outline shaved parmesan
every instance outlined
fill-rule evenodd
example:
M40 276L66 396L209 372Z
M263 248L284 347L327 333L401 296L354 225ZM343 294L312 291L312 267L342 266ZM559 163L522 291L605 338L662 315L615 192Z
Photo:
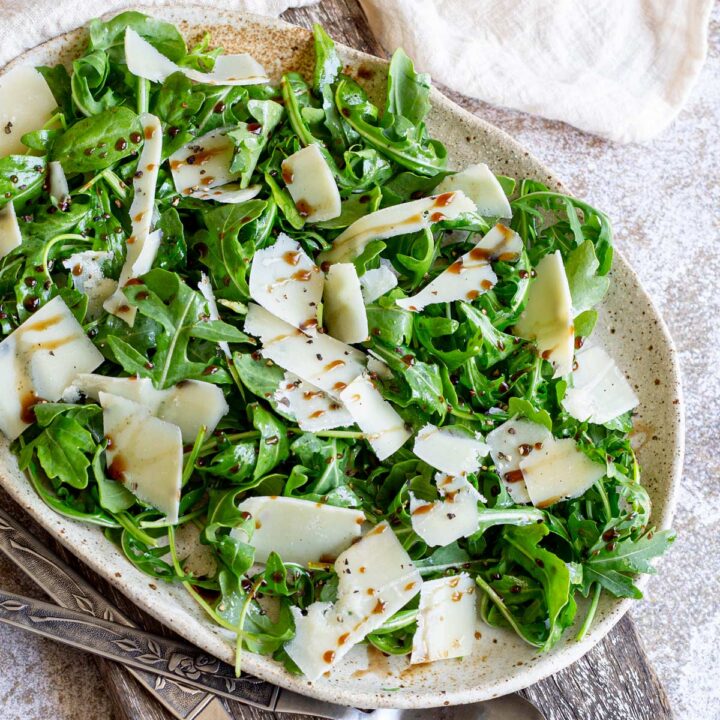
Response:
M449 426L441 428L428 424L418 432L413 449L415 455L436 469L453 476L458 475L477 472L480 466L480 460L488 454L489 448L485 443L469 434L461 428L453 426Z
M60 203L68 197L70 193L67 181L62 165L59 161L51 161L48 165L48 170L49 190L51 197L55 198Z
M315 334L317 327L317 310L323 294L323 275L313 261L296 241L281 232L272 246L256 251L250 271L249 288L251 297L260 305L277 317L309 334Z
M237 506L239 510L251 514L255 524L251 539L238 527L230 533L255 547L255 561L266 562L271 552L277 552L284 561L304 565L313 562L332 562L360 536L365 517L362 511L350 509L294 498L274 496L248 498Z
M363 353L325 334L320 334L311 338L292 326L276 317L257 305L250 303L244 326L245 332L259 338L263 346L261 353L263 357L271 360L284 369L326 392L334 398L339 398L341 393L365 368L366 359Z
M129 211L131 222L131 235L127 240L127 250L126 259L120 274L117 290L104 304L104 308L110 313L119 317L133 327L137 309L129 304L122 290L129 280L136 278L150 270L157 254L162 236L160 231L150 233L153 222L156 186L162 155L162 125L158 117L149 113L142 113L140 119L145 140L138 161L137 170L133 179L134 196Z
M146 407L121 397L101 392L99 398L103 411L103 432L108 441L106 452L107 475L111 478L121 483L143 502L151 505L164 514L169 524L176 524L178 519L183 463L183 448L180 430L177 426L154 417Z
M473 649L477 619L476 598L476 586L470 575L462 574L424 582L421 589L419 608L417 619L417 630L413 638L411 665L470 655Z
M124 46L127 66L132 74L154 82L161 82L174 73L180 72L193 81L211 85L224 85L228 86L267 83L269 79L263 67L249 55L245 53L236 55L221 55L216 59L213 71L206 73L178 65L162 54L153 46L132 29L128 27L125 32Z
M237 183L229 183L218 187L214 187L210 189L198 188L186 193L190 197L202 200L212 200L224 204L238 204L256 197L260 192L262 188L260 185L253 185L246 188L241 188Z
M220 420L229 410L222 391L217 385L197 380L187 380L164 390L156 390L150 379L133 376L118 378L94 374L81 373L75 377L71 386L66 389L63 395L66 402L76 402L81 395L96 401L100 399L101 391L143 405L152 415L181 428L183 442L192 443L203 425L207 435L212 434Z
M101 316L104 302L111 296L117 287L117 283L113 279L104 277L103 264L113 259L113 253L105 251L83 251L74 254L63 261L63 265L70 273L74 287L88 297L88 307L87 314L90 319L96 319Z
M535 269L537 275L530 285L527 305L514 327L513 333L518 336L535 341L538 349L543 358L550 361L555 369L554 377L562 377L568 375L572 369L574 349L574 330L570 291L560 251L542 258Z
M341 341L349 343L360 343L368 339L369 332L367 316L363 300L360 284L355 267L352 263L338 263L330 267L325 278L323 297L323 318L329 334Z
M489 449L498 474L511 497L515 503L528 503L530 500L520 467L520 462L532 453L542 449L547 443L552 443L554 439L551 432L544 426L525 419L512 418L489 433L486 438Z
M545 443L541 449L533 452L521 461L519 467L522 472L530 499L535 507L546 508L564 499L578 497L585 493L593 484L605 475L606 467L590 460L583 452L578 449L574 440L570 438Z
M310 144L285 159L282 163L282 175L288 190L299 212L307 222L318 222L334 219L341 214L341 201L339 191L332 172L316 143Z
M467 537L477 531L479 523L478 502L485 502L483 496L462 476L453 477L439 472L435 477L436 486L441 499L434 502L428 502L417 498L410 492L410 504L411 524L414 531L430 546L445 546L462 537Z
M198 289L205 299L208 305L209 315L211 320L220 320L216 299L208 276L203 272L201 272L201 279L198 284ZM228 341L218 341L218 345L228 360L232 359Z
M305 611L292 607L297 634L285 647L286 652L310 680L315 680L343 659L353 646L379 627L390 617L405 606L419 591L422 583L420 574L386 522L381 523L338 557L334 567L339 579L336 603L314 602Z
M16 439L34 420L33 406L42 401L57 401L78 372L92 371L102 363L104 358L91 342L61 297L57 296L41 308L0 343L0 376L3 390L0 394L0 430L11 440Z
M8 254L22 243L22 238L13 203L12 200L0 209L0 259L4 258Z
M393 270L391 265L386 259L381 259L381 264L379 268L368 270L359 278L363 300L366 304L370 304L396 287L398 283L397 276Z
M14 68L0 77L0 157L13 154L24 154L27 149L20 139L25 134L40 129L51 119L57 107L57 103L48 85L42 75L33 66L23 65Z
M450 302L461 300L472 301L495 285L497 277L491 266L491 262L501 259L506 261L517 258L522 250L522 242L517 233L502 225L498 224L490 230L484 238L470 251L462 256L414 296L396 300L397 305L407 310L419 311L432 304Z
M230 168L235 147L232 141L227 134L231 128L218 128L192 141L179 149L170 156L169 163L175 187L178 193L189 196L199 193L207 193L210 197L200 199L213 199L209 191L214 188L226 185L237 179L241 173L231 173Z
M214 384L197 380L186 380L160 392L162 396L156 413L159 418L176 425L180 428L184 442L190 443L194 442L200 430L204 425L206 437L212 435L220 420L229 410L228 406L221 388Z
M157 255L162 238L162 231L156 230L148 235L141 247L137 241L128 247L127 254L115 292L103 303L103 307L107 312L124 320L128 325L133 326L137 311L136 307L130 305L122 290L129 281L146 273L151 269Z
M340 394L340 398L355 422L360 428L379 459L384 460L402 447L411 434L407 429L403 420L390 403L385 400L367 375L358 375Z
M451 220L466 212L473 212L475 208L474 203L459 191L429 197L385 208L366 215L357 220L335 239L331 248L320 255L318 260L333 263L349 261L360 255L369 242L376 239L384 239L415 232L431 227L434 223L444 220Z
M275 399L283 408L287 412L293 416L302 430L310 432L315 432L353 425L353 419L341 403L320 389L302 380L291 373L286 373L284 378L274 395Z
M563 406L571 416L583 422L587 421L598 424L604 424L633 409L639 404L639 400L626 379L615 363L601 347L592 347L580 351L576 356L577 367L571 374L570 383L562 402Z
M485 163L479 163L470 166L460 172L446 177L436 188L436 192L463 191L474 203L478 212L484 216L504 218L512 218L512 213L509 201L496 177Z

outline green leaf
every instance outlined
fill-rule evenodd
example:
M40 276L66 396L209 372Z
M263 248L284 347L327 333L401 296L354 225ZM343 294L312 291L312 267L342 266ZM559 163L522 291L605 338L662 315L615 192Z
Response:
M387 99L385 114L383 118L384 123L388 115L396 116L400 115L414 125L421 124L430 110L429 96L431 84L429 75L425 73L416 73L412 61L402 49L398 48L392 56L388 72Z
M135 11L127 11L117 15L107 22L97 19L91 20L88 26L91 49L109 50L113 48L121 49L124 45L125 29L131 28L153 45L156 49L171 60L177 61L183 58L186 53L186 47L184 39L178 29L171 23L154 18Z
M112 89L106 86L110 69L109 56L103 51L98 50L87 54L74 61L71 83L72 98L76 106L84 116L96 115L119 104L120 100Z
M91 433L75 419L59 414L33 442L40 463L47 476L51 479L56 479L75 488L86 488L88 483L88 469L90 462L86 454L95 451L95 442Z
M380 124L378 109L370 103L365 92L359 85L349 78L343 78L338 84L335 97L337 106L344 118L363 139L379 151L399 164L421 175L433 176L445 168L447 159L447 151L441 143L425 138L424 126L414 126L406 119L402 123L402 116L394 116L395 121L392 125Z
M588 559L586 564L597 572L602 572L612 570L619 572L648 573L655 573L656 571L651 561L663 554L675 540L675 534L671 529L658 532L650 531L638 540L628 538L611 544L612 549L604 548L599 552Z
M80 120L59 137L53 148L51 159L60 161L67 175L103 170L138 151L141 140L134 141L133 138L142 138L142 128L137 115L131 110L125 107L115 107L90 117Z
M595 248L591 240L586 240L571 252L565 263L565 268L571 293L573 309L575 313L581 313L591 309L600 302L608 290L610 281L607 276L598 275L599 262L595 253Z
M180 271L185 269L187 254L187 246L184 233L184 227L177 210L172 206L161 213L155 229L162 230L162 238L156 262L156 267L172 271Z
M538 409L529 401L523 398L511 397L508 402L508 414L512 416L517 415L544 426L552 432L552 420L550 414L544 409Z
M570 624L573 618L564 617L563 612L571 601L571 586L569 570L564 562L556 555L540 547L539 543L549 532L547 525L537 523L520 527L509 527L504 530L504 537L509 545L508 556L543 585L547 613L548 631L543 650L549 650L559 638L564 628Z
M584 578L586 583L597 582L606 590L616 597L626 597L634 599L642 599L643 594L635 585L632 578L614 570L583 565Z
M208 230L204 233L199 233L192 239L192 247L199 253L201 262L207 267L218 298L240 301L247 301L250 297L247 281L247 275L255 248L246 246L238 242L238 236L243 227L260 217L266 207L266 202L257 200L252 200L244 203L228 205L204 213L204 220Z
M71 92L71 81L67 70L64 65L59 64L53 67L45 66L39 66L35 68L43 77L47 83L61 112L64 114L66 121L71 121L74 116L74 111Z
M257 442L244 441L228 446L212 457L211 461L202 467L202 472L224 478L236 485L241 485L245 490L254 487L254 483L247 484L246 480L253 477L253 473L258 459Z
M574 329L576 337L588 337L592 332L596 324L598 317L597 310L591 309L582 312L574 318Z
M27 155L10 155L0 159L0 209L11 200L16 203L39 194L45 181L46 161L45 157L38 157Z
M289 454L289 445L287 437L287 431L283 423L259 404L255 403L247 407L251 416L253 425L261 433L257 462L252 477L257 480L262 477L279 464L286 460Z
M96 448L92 463L93 474L97 484L100 505L106 510L114 514L120 513L132 507L137 501L136 497L120 483L113 480L107 477L103 465L102 458L104 451L104 446L101 445Z
M227 381L227 374L211 363L192 360L188 357L188 348L192 338L214 341L241 342L252 342L250 338L234 327L221 321L208 321L207 307L204 298L181 281L178 275L161 269L155 269L143 276L142 283L124 287L125 294L131 304L137 307L139 312L159 324L165 330L157 338L156 350L151 359L144 356L126 343L112 336L109 340L113 352L128 373L151 378L158 389L166 388L185 379L201 379L213 382Z
M230 169L233 173L241 173L240 184L242 188L246 188L249 184L257 163L270 135L281 120L283 113L283 106L270 100L249 100L247 104L248 111L255 122L239 122L237 128L228 132L228 136L232 141L235 147Z

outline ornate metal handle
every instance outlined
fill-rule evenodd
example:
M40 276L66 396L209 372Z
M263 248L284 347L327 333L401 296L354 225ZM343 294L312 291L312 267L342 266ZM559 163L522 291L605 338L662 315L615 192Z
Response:
M30 533L21 527L0 508L0 550L61 606L84 613L93 617L133 627L134 623L125 616L85 580L44 546ZM128 667L129 671L170 711L177 717L187 720L200 720L207 710L210 716L224 715L230 717L226 709L213 713L208 710L223 702L200 685L192 686L173 678L164 677L145 670ZM247 676L242 685L236 684L233 700L269 709L274 706L279 689L271 684Z
M183 642L150 634L140 630L101 619L93 618L82 612L0 591L0 621L122 663L131 667L185 683L233 699L242 698L243 702L267 709L273 709L277 688L255 678L235 677L233 668L217 659L198 652L194 647Z

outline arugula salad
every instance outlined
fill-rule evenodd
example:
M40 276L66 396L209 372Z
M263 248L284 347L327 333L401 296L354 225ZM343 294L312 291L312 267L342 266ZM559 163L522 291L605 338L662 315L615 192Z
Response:
M173 24L128 11L107 22L91 21L87 49L70 67L18 67L0 79L0 426L38 496L61 516L99 526L134 566L156 579L181 585L236 644L238 673L242 649L270 656L315 681L361 642L419 663L471 655L486 625L505 628L544 652L566 632L587 633L602 594L639 599L635 580L674 539L650 527L650 503L629 438L638 399L616 363L592 337L598 306L609 287L613 252L611 225L603 212L532 180L495 176L484 163L454 168L442 143L427 133L430 82L399 49L389 62L385 105L375 105L319 25L313 29L316 63L312 78L290 71L275 85L254 57L212 49L208 36L190 49Z

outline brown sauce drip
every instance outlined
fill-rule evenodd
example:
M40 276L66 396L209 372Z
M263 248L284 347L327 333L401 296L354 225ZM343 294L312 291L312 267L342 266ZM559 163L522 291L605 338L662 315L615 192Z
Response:
M297 270L291 277L290 279L302 282L307 282L311 279L312 275L311 270Z
M458 259L450 265L447 271L452 274L460 274L463 269L463 263L462 259Z
M511 483L521 482L524 478L522 471L519 469L517 469L504 474L504 478L506 482Z
M300 253L297 251L287 251L283 254L283 258L286 263L292 266L296 266L298 264L300 257Z
M325 365L324 371L329 372L338 367L342 367L346 364L344 360L339 359L331 362Z
M431 511L433 507L433 504L426 504L416 508L416 509L412 511L411 515L420 515L425 514Z
M294 175L290 167L283 163L282 168L282 178L286 185L293 183L294 179Z

